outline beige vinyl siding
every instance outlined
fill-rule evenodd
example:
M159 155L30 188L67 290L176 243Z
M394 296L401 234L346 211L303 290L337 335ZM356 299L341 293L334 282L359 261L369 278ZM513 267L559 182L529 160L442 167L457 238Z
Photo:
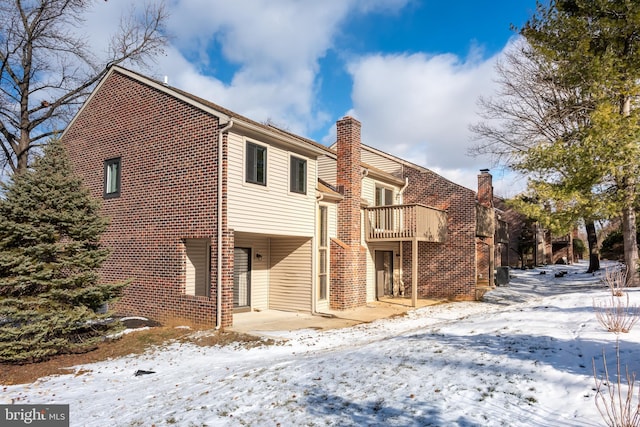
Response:
M209 296L209 239L185 239L184 243L186 256L186 270L185 293L188 295L203 296Z
M363 199L367 200L369 206L375 206L375 189L376 181L368 177L365 177L362 181L362 193L361 195Z
M322 156L318 158L318 177L333 186L337 185L336 184L337 164L336 160L327 156Z
M398 176L400 176L402 172L402 165L397 162L370 151L363 147L361 151L361 161L369 165L386 172Z
M272 145L267 145L266 186L246 183L244 171L246 138L232 133L229 136L228 203L228 226L236 231L256 233L302 236L312 237L314 233L316 203L315 199L316 163L315 159L302 156ZM307 194L291 193L289 185L290 154L307 159ZM258 140L248 140L260 144Z
M270 240L268 237L254 234L238 233L234 233L234 247L251 248L251 294L250 298L251 304L251 308L255 310L264 310L268 309L269 280L269 263L270 255L269 250ZM262 255L261 259L257 258L257 254Z
M293 238L271 238L271 283L269 295L269 309L311 312L313 275L312 260L312 246L311 239Z

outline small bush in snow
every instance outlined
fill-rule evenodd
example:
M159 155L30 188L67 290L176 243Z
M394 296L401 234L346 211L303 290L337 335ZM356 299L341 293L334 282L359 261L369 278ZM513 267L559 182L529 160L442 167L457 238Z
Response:
M638 402L638 396L640 396L640 387L636 396L635 391L635 382L636 376L635 372L629 372L628 367L625 366L624 377L622 374L619 351L619 342L616 341L616 381L610 381L609 371L604 350L603 351L603 358L604 372L602 377L598 378L595 366L595 360L593 364L596 388L595 403L600 414L607 426L614 427L632 427L640 426L640 402Z
M640 309L635 305L630 305L628 294L624 302L619 298L612 296L610 301L602 302L598 302L594 301L593 305L598 321L607 331L617 333L628 333L632 328L640 319Z
M626 286L627 274L625 267L619 267L617 268L610 268L605 270L604 276L602 279L605 285L610 289L612 296L616 296L619 297L624 295L622 288Z

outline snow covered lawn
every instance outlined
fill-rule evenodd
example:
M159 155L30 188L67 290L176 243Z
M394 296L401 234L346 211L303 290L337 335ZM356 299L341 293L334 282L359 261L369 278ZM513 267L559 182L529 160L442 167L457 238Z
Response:
M69 403L72 426L248 425L257 426L358 426L373 425L406 426L591 426L604 425L594 404L593 358L598 370L602 371L602 352L605 348L611 372L615 363L615 334L603 330L594 313L592 301L610 297L597 275L585 274L586 264L574 266L551 266L536 270L511 272L515 277L509 287L500 287L486 295L485 302L449 303L410 311L406 317L382 320L349 328L319 332L310 330L280 333L283 343L249 349L238 346L202 347L190 344L176 344L139 355L77 367L78 373L41 379L33 384L3 387L2 394L16 403ZM640 324L628 334L620 334L620 351L623 364L639 374ZM628 289L632 304L640 304L640 289ZM554 278L555 270L568 270L566 277ZM150 370L155 374L134 376L136 370Z

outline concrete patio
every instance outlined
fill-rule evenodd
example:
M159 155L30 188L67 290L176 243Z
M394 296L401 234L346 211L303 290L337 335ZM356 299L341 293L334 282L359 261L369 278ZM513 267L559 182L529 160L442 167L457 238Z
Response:
M383 300L368 303L364 306L342 311L335 310L314 314L306 312L290 312L271 310L246 312L234 314L233 326L226 329L231 331L259 335L269 335L269 332L280 331L288 331L304 329L314 329L321 330L343 328L380 319L404 315L408 311L414 309L411 305L411 299L405 298L387 298ZM438 304L443 301L435 300L419 299L417 308Z

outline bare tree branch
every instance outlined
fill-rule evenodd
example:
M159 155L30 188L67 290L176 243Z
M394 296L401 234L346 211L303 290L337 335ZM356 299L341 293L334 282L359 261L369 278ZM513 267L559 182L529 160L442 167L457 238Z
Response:
M83 27L85 13L92 7L98 4L97 0L42 0L36 1L0 0L0 143L3 147L0 151L0 165L18 173L28 168L29 151L40 142L62 130L72 115L87 97L93 87L107 73L109 65L127 63L137 65L144 64L162 51L167 41L164 27L167 17L165 6L147 4L139 10L133 7L123 18L119 27L112 37L106 58L97 58L78 30Z

